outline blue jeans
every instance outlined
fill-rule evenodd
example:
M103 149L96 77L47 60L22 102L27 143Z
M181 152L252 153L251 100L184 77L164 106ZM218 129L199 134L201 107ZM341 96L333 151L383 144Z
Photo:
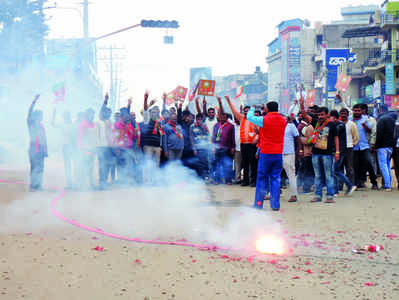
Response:
M339 194L338 193L339 191L338 186L339 188L339 183L343 183L347 185L348 189L348 190L352 188L354 186L353 185L343 172L342 167L343 162L345 157L345 155L343 152L340 156L339 161L335 162L334 165L335 185L335 193Z
M213 178L216 183L221 183L223 178L225 182L226 183L230 183L232 182L233 174L233 158L230 149L225 149L221 148L216 150L215 154L214 167L215 173Z
M312 161L315 173L315 197L321 200L323 196L324 179L327 186L327 198L331 200L334 196L335 191L335 187L333 167L333 163L334 157L331 155L327 155L313 154Z
M282 158L282 154L260 154L259 156L255 198L254 206L259 209L262 209L265 195L266 195L268 182L270 179L270 189L271 195L270 204L272 209L280 209L280 177L283 165Z
M384 187L387 188L391 188L392 176L390 163L393 150L394 149L386 147L388 148L383 148L377 149L378 159L378 161L380 168L384 181Z

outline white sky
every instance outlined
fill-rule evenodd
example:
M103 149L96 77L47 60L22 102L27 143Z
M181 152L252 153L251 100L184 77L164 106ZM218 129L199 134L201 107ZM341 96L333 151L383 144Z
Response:
M201 1L183 0L91 0L89 12L89 31L93 38L138 23L143 19L179 20L180 28L173 33L176 42L172 45L163 45L163 39L166 29L156 29L138 28L101 41L97 46L110 45L126 47L123 77L125 85L128 89L127 95L133 96L134 100L141 102L144 91L149 88L153 96L158 96L164 91L170 91L178 85L188 86L190 67L212 66L214 76L242 73L252 73L259 64L264 72L267 68L265 60L267 53L267 44L277 36L276 26L282 21L293 18L309 19L312 23L316 21L328 22L341 19L339 8L350 5L382 4L382 1L336 0L281 0L277 1L255 0L205 0ZM61 38L82 37L83 33L81 17L77 10L51 9L46 12L52 17L50 21L50 38ZM70 7L82 9L76 0L62 0L57 2L58 7ZM109 82L104 82L105 89ZM108 78L103 75L104 81Z

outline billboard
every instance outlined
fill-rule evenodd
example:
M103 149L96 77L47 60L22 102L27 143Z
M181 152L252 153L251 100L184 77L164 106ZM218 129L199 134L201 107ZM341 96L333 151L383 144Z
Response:
M386 91L386 94L389 95L394 95L395 93L394 67L394 64L392 63L387 63L385 66Z
M191 90L195 89L197 84L201 79L206 80L212 80L212 68L208 67L203 67L199 68L191 68L190 71L190 88Z
M341 64L346 62L355 63L357 60L357 55L351 52L351 49L347 48L331 48L326 50L326 58L325 62L328 73L327 79L328 91L336 91L335 87L337 82L338 68Z

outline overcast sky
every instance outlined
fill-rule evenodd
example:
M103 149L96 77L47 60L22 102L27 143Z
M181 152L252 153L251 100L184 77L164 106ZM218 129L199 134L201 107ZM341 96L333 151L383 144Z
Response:
M200 1L184 0L91 0L89 15L89 31L93 38L138 23L143 19L178 20L181 27L172 32L176 42L172 45L164 45L162 40L167 30L138 28L101 41L97 46L110 45L126 47L123 77L125 85L129 90L127 94L140 101L145 90L149 88L154 96L158 96L164 91L170 91L178 85L188 85L189 77L189 68L194 67L209 66L213 67L213 75L224 75L242 73L252 73L257 65L265 71L267 67L265 60L267 53L267 44L277 36L276 26L282 21L293 18L309 19L312 23L318 21L328 22L341 19L339 8L350 5L381 4L382 1L336 0L281 0L277 1L255 0L206 0ZM50 17L50 38L61 38L82 37L83 33L81 16L76 10L53 9L46 11ZM69 7L81 9L77 0L56 1L59 7ZM108 88L108 82L104 82L104 86Z

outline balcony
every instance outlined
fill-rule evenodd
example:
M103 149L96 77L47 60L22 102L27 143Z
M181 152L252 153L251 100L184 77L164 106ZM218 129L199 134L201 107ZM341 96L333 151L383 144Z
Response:
M399 25L399 15L387 14L382 14L381 17L381 25L382 27L387 26L394 25L392 26Z

